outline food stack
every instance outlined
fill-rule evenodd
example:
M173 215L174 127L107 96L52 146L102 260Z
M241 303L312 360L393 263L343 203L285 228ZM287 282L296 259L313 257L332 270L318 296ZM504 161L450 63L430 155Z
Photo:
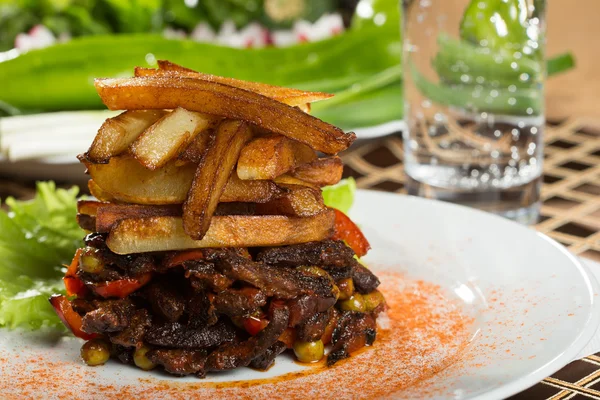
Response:
M369 244L354 223L341 212L325 206L320 187L336 184L341 178L343 164L335 154L347 148L356 137L309 115L310 102L326 99L330 95L271 86L198 73L163 60L157 69L136 68L134 78L96 80L97 92L110 109L127 111L104 122L89 150L79 157L90 175L89 189L97 200L81 200L78 206L78 222L89 233L65 275L66 296L52 296L51 301L60 317L76 336L87 340L80 354L89 365L103 364L110 356L147 370L160 365L170 374L203 376L210 371L221 371L247 366L264 371L273 364L275 357L289 348L301 362L316 362L326 357L329 366L376 340L376 316L386 308L377 277L357 260L369 250Z

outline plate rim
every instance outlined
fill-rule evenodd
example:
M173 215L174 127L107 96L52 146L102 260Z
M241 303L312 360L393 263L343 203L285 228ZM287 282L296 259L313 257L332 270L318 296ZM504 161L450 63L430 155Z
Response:
M532 232L539 238L547 242L566 257L577 271L585 286L590 300L590 309L583 328L566 349L559 353L553 358L526 375L520 377L487 391L475 393L469 398L482 400L493 399L503 399L521 392L539 383L573 361L592 339L600 327L600 302L595 295L600 292L600 284L587 265L583 263L563 245L547 235L531 228L492 213L453 203L405 194L385 192L380 190L364 189L357 189L357 196L376 196L403 198L407 201L429 203L436 207L444 209L475 214L485 218L489 218L499 223L511 225L516 229Z

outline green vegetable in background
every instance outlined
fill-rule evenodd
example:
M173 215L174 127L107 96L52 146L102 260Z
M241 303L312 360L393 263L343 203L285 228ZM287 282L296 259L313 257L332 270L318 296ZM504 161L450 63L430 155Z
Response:
M538 54L537 42L541 39L535 36L536 29L528 29L530 23L527 0L472 0L464 13L460 26L460 37L478 46L487 47L497 50L522 52L527 55Z
M5 203L11 208L9 212L0 211L0 325L12 328L19 327L34 329L44 326L51 326L63 329L62 325L48 301L48 296L63 291L61 264L69 263L76 249L81 246L84 233L76 223L76 207L77 189L56 189L53 182L39 182L36 197L30 201L17 201L9 197Z
M356 183L354 178L350 177L342 180L335 185L324 187L322 190L323 197L325 205L340 210L347 215L354 202L354 198L356 189Z

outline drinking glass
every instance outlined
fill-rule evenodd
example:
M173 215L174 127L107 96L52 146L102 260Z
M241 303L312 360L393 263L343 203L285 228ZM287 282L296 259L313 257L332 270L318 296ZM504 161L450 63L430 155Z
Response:
M526 224L534 223L539 216L541 179L543 155L545 51L544 0L403 0L403 69L405 89L405 115L408 128L404 133L405 155L408 193L475 207L502 215Z

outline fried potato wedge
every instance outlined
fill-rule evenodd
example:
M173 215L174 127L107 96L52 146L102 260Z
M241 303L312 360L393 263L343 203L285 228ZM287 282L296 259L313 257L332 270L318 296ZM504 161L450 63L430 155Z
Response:
M289 173L291 177L296 178L308 183L322 187L335 184L341 180L343 172L343 164L341 158L337 157L321 158L299 166Z
M240 155L237 165L237 174L240 179L245 180L271 180L289 171L302 164L309 163L317 158L316 152L304 144L280 135L270 135L265 137L260 137L253 140L244 147Z
M172 159L178 156L193 139L201 132L211 127L211 125L217 121L217 118L209 115L186 110L182 108L178 108L163 117L144 131L131 145L131 151L137 160L148 169L156 169L163 166Z
M324 212L311 217L304 218L281 216L213 216L209 230L202 240L193 240L184 232L182 218L172 217L158 217L122 220L116 224L109 234L106 242L109 249L118 254L125 254L160 251L178 250L213 247L251 247L288 245L328 239L333 233L335 214L332 209L328 209Z
M217 129L216 138L197 167L191 188L183 205L183 226L186 233L195 240L201 240L209 228L210 222L241 152L246 143L252 138L252 132L249 125L245 122L228 120L221 123Z
M264 203L282 195L286 190L271 181L262 180L244 181L240 180L234 172L231 176L220 199L221 202L241 202Z
M159 206L155 205L112 204L102 203L97 209L95 231L100 233L109 232L116 223L125 219L132 219L167 216L181 216L182 212L181 206L177 205L163 205Z
M320 92L312 92L289 88L270 85L262 83L245 81L231 78L216 76L195 71L164 60L158 60L159 69L155 69L135 67L135 77L162 76L178 76L211 81L254 92L292 106L298 106L310 110L309 103L327 99L334 96L331 94Z
M194 176L196 166L192 164L177 166L172 162L155 171L147 169L131 156L125 155L111 158L108 164L93 164L84 162L94 183L116 200L129 203L146 204L181 204L186 198Z
M285 187L291 191L266 203L260 204L256 204L255 208L257 214L264 215L285 215L303 217L309 217L320 213L326 210L320 190L304 186L286 185Z
M162 110L132 110L126 111L115 117L107 119L100 128L90 148L86 153L86 157L90 162L97 163L106 163L112 157L125 152L141 133L165 115L166 111Z
M77 210L78 214L81 214L91 216L97 216L97 211L100 206L104 204L110 204L101 201L87 200L77 200Z
M288 174L284 174L275 178L273 181L279 186L285 185L289 185L304 186L317 189L320 188L318 187L320 186L309 183L297 178L293 177Z
M200 163L204 157L208 149L211 145L211 143L215 138L215 130L209 128L199 133L185 149L179 154L178 159L182 162L188 162L196 164Z
M316 150L328 154L335 154L348 148L357 136L353 133L345 133L341 130L296 108L256 93L208 80L194 79L176 76L95 79L95 86L102 100L107 107L113 110L125 109L130 110L161 109L173 109L179 107L209 114L248 122L306 144Z
M146 169L132 157L128 155L113 157L108 164L92 164L83 160L92 179L88 182L88 186L93 196L102 201L157 205L172 204L183 204L191 187L196 168L196 165L188 163L179 166L176 161L168 163L163 167L155 171ZM263 203L283 194L286 190L279 187L272 181L241 181L236 174L231 174L220 199L221 202L248 202Z
M92 196L93 196L98 200L104 202L114 202L118 200L113 197L113 196L101 188L96 184L92 178L88 182L88 188Z

